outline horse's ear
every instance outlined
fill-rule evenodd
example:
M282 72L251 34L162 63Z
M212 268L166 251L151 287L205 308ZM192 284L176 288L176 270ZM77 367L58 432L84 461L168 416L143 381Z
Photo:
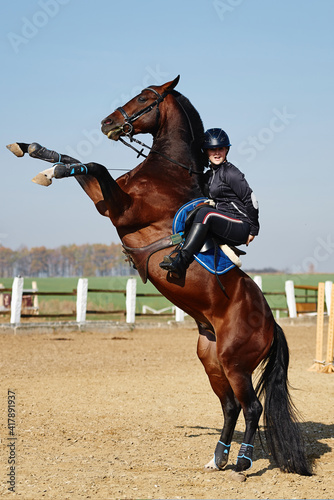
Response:
M170 91L174 89L178 83L180 79L180 75L178 75L175 79L171 81L164 84L163 86L165 91Z

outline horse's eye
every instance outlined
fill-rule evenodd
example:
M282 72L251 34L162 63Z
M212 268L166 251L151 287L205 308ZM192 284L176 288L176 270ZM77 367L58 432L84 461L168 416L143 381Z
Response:
M143 103L145 103L147 100L145 97L141 96L138 97L138 102Z

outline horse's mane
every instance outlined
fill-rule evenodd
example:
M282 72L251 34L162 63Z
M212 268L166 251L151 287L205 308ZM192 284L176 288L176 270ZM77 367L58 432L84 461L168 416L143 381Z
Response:
M172 94L176 99L186 113L190 121L194 137L194 140L192 144L192 149L193 153L196 163L197 168L202 171L204 167L208 165L207 155L202 151L201 146L204 140L204 130L203 123L200 116L198 112L188 99L183 95L177 91L173 90Z

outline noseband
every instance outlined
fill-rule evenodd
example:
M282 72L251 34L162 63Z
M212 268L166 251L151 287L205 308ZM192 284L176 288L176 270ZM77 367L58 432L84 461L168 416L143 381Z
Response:
M163 94L159 94L156 90L150 87L148 87L142 90L147 90L151 91L157 95L157 99L151 104L147 106L141 110L134 113L130 116L126 112L123 107L118 107L116 110L120 112L124 116L125 122L122 128L124 133L129 136L133 133L133 127L132 123L136 120L156 107L157 107L157 123L159 118L159 105L169 93L168 91L163 92ZM129 130L124 130L126 126Z

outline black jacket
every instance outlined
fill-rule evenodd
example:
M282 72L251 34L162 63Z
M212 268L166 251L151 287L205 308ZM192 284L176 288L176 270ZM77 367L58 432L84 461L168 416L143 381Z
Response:
M205 173L207 188L206 190L209 195L216 203L216 209L237 219L245 221L251 225L250 234L256 236L259 232L259 213L258 204L255 196L245 178L243 173L239 169L229 162L226 161L215 169L210 168L210 171Z

